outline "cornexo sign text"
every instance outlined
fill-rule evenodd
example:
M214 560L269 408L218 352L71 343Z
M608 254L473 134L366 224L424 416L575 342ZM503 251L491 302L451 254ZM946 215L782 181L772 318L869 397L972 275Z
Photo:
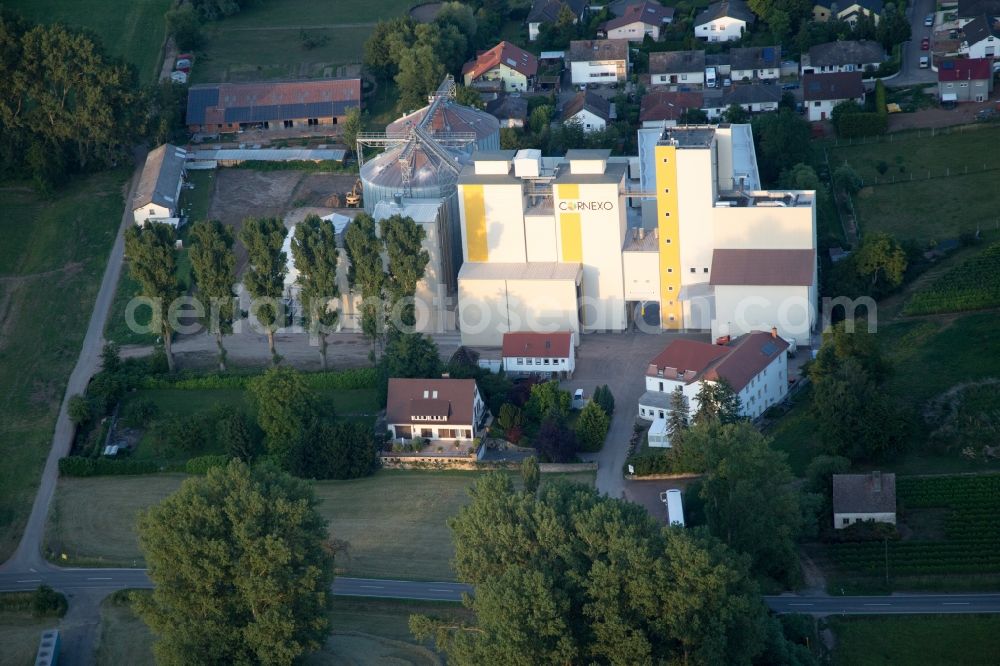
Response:
M573 211L592 210L596 211L605 210L614 210L614 202L610 201L559 201L559 209L565 211Z

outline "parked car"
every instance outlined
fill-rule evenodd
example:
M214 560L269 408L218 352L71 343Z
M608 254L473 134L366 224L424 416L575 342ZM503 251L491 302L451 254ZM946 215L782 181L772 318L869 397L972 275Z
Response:
M992 119L996 117L997 113L995 109L989 108L984 108L977 112L976 119L980 121L987 121Z
M925 51L929 50L929 39L925 37L925 38L922 39L921 44L921 50Z
M919 68L930 68L930 61L928 56L921 56L919 60Z
M782 85L782 90L788 91L797 89L801 86L800 85L799 83L787 83Z
M935 19L935 14L931 13L926 16L923 24L927 27L933 27Z

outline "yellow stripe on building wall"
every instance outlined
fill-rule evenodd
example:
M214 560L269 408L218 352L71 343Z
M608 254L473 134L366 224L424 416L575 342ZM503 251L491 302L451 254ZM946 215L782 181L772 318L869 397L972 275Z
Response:
M655 160L657 213L658 222L661 299L660 308L661 326L666 329L683 329L683 310L680 300L681 277L680 268L680 247L678 209L676 146L657 146L654 153Z
M483 185L470 184L462 186L465 217L465 226L468 262L488 262L488 249L485 213L484 190Z
M582 262L582 240L581 217L578 212L559 212L560 231L561 261L566 262ZM557 188L558 198L575 207L576 203L579 199L579 184L559 184Z

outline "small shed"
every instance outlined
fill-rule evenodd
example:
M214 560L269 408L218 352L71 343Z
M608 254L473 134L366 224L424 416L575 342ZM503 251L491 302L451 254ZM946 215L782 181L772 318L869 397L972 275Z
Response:
M895 474L874 471L866 474L836 474L832 477L834 525L834 529L842 529L862 521L871 521L896 525L896 501Z

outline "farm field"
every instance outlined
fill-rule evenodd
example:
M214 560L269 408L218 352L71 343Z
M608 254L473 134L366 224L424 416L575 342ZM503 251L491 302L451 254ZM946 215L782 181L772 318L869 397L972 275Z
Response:
M34 22L60 22L73 27L87 28L97 34L104 48L110 55L122 57L136 66L141 82L151 83L157 78L161 46L164 40L166 27L164 15L171 5L171 0L6 0L4 7L17 11Z
M838 640L831 662L836 666L885 666L901 664L908 666L938 666L942 664L962 664L966 666L983 666L996 663L996 655L1000 653L1000 616L993 615L973 616L936 615L930 616L831 617L828 621Z
M981 146L1000 139L1000 128L989 126L973 126L968 130L928 136L927 131L889 135L893 140L829 148L830 163L834 168L846 163L856 170L866 184L896 180L897 184L880 184L864 188L855 198L862 232L884 231L901 240L912 239L923 243L957 237L963 233L973 233L978 229L995 229L1000 222L993 197L996 169L1000 169L1000 154L982 151ZM926 180L929 168L934 177L964 172L967 167L968 175ZM885 174L879 172L879 164L884 162ZM928 214L928 211L941 211L941 214Z
M2 649L0 653L0 664L23 665L33 664L37 653L41 634L45 630L55 627L58 623L58 619L53 617L37 618L33 617L30 611L0 611L0 645Z
M28 188L8 183L0 192L0 305L0 403L4 416L0 423L0 513L0 562L13 551L31 506L39 476L50 447L53 428L67 380L77 358L102 275L122 215L122 187L129 171L117 170L75 180L53 195L41 197Z
M450 562L453 552L450 532L445 521L467 502L467 489L478 475L474 472L382 471L371 477L345 481L323 481L314 483L321 513L329 520L331 537L347 542L346 554L338 555L337 568L338 575L424 580L453 580ZM142 476L118 476L60 479L46 532L45 551L51 559L60 560L64 552L71 563L107 566L134 566L143 563L135 535L136 514L174 492L186 476L177 473ZM570 480L593 484L593 474L565 475Z
M1000 573L1000 530L995 517L1000 505L1000 475L947 477L897 477L897 499L901 512L898 519L910 536L900 541L840 543L827 546L829 556L841 575L875 578L885 576L885 561L887 557L890 578L897 586L913 587L908 578L962 575L979 577ZM925 581L915 581L917 587Z
M192 72L192 83L202 83L259 79L339 76L347 74L339 68L345 65L359 64L365 41L378 20L401 15L418 2L409 0L339 0L335 4L318 0L287 0L280 3L266 3L220 21L206 25L206 44ZM318 43L312 48L305 48L303 34Z
M982 309L1000 306L1000 243L994 243L981 252L941 275L924 289L914 294L904 306L904 314L914 315Z

